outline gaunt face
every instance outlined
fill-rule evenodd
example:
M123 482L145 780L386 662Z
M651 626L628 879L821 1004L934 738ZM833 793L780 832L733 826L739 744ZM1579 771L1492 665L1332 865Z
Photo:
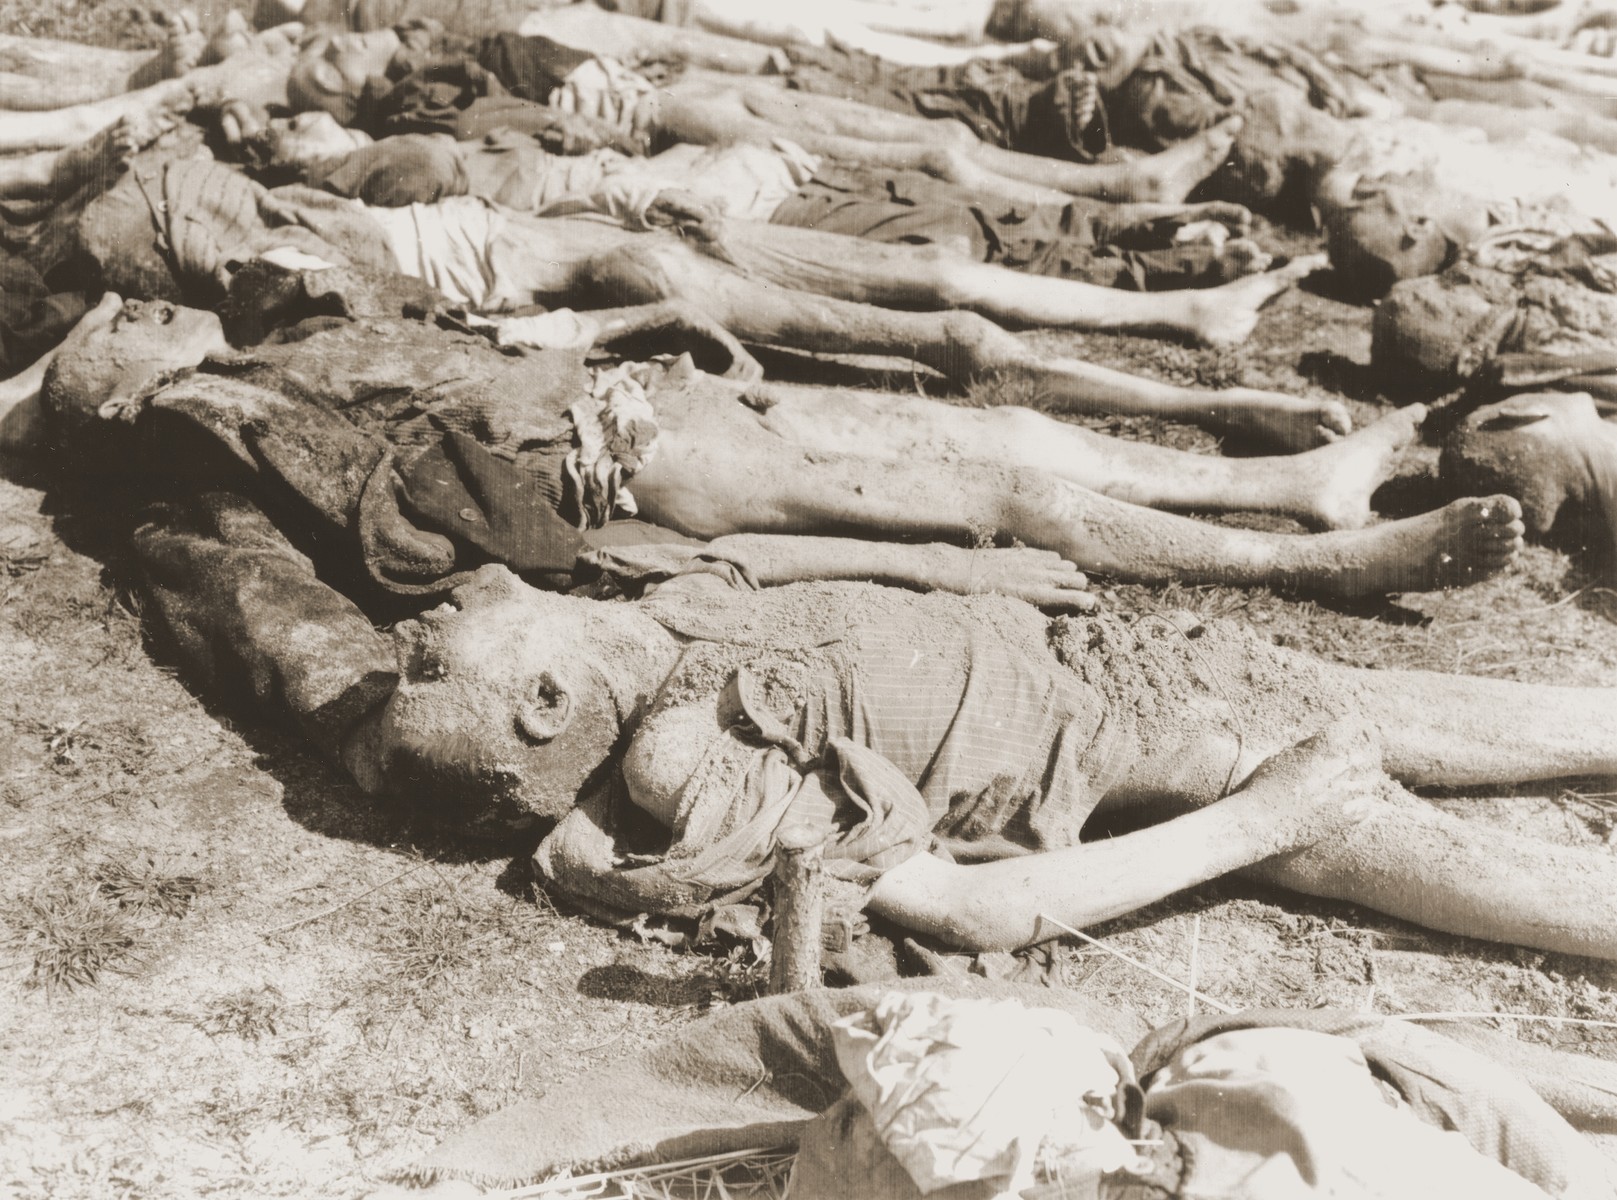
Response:
M1369 298L1378 297L1399 281L1437 273L1449 262L1457 249L1437 216L1427 190L1408 182L1377 183L1369 186L1327 221L1328 240L1333 265L1352 281L1354 291Z
M229 348L217 315L163 301L130 301L116 314L110 324L78 338L66 346L47 377L46 406L55 418L75 424L112 417L146 392L155 381L174 372L198 366L209 355Z
M290 118L277 118L270 121L267 140L270 166L304 166L341 157L374 142L367 133L345 127L326 111L316 110L302 113Z
M399 37L389 29L372 33L320 35L303 47L288 77L288 98L294 109L301 111L325 111L344 123L352 120L367 79L384 74L400 46Z
M628 607L547 594L528 587L502 567L486 567L439 609L395 627L401 679L381 725L384 769L388 789L429 801L448 818L476 827L516 826L565 814L617 744L623 721L613 683L624 668L609 661L616 653L613 614Z

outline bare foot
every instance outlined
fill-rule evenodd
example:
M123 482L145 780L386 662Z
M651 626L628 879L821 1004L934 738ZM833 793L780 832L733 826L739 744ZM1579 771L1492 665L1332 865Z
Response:
M1217 410L1202 423L1218 427L1220 432L1255 439L1272 448L1290 453L1297 453L1327 446L1352 431L1352 421L1345 404L1336 400L1317 400L1247 388L1232 388L1209 394L1217 400Z
M126 170L132 157L178 124L181 114L174 109L164 108L128 114L81 144L62 152L53 168L53 185L58 195L65 197L94 180L106 187Z
M1087 592L1088 581L1075 565L1056 552L1023 547L959 550L963 557L964 577L957 590L965 594L989 592L1016 597L1041 608L1088 611L1096 607L1096 598Z
M189 8L169 15L165 43L160 53L161 79L176 79L199 65L208 42L196 12Z
M1209 202L1188 205L1176 219L1183 225L1214 222L1225 226L1233 237L1244 237L1250 234L1253 220L1251 211L1243 205L1225 202Z
M226 13L220 26L206 42L205 50L200 59L202 65L221 63L236 54L250 50L254 44L254 34L244 15L239 10L231 10Z
M1304 495L1295 511L1317 528L1350 530L1363 528L1371 520L1370 499L1376 488L1390 476L1398 452L1413 440L1428 414L1425 405L1415 404L1389 414L1361 431L1291 459Z
M1380 742L1371 727L1361 720L1342 719L1304 741L1262 762L1238 792L1223 802L1251 809L1253 836L1273 854L1297 851L1344 832L1369 817L1384 780Z
M1189 329L1204 343L1214 346L1233 346L1244 342L1255 327L1261 310L1303 278L1326 265L1327 256L1319 254L1298 257L1280 268L1257 275L1253 275L1213 288L1182 293L1193 309Z
M1220 250L1218 256L1218 277L1223 282L1229 282L1268 271L1274 259L1248 238L1237 238L1226 243Z
M1458 500L1440 510L1362 530L1327 533L1294 539L1277 553L1273 583L1349 598L1458 587L1481 581L1506 567L1520 551L1524 529L1519 503L1506 495Z
M1243 117L1232 116L1188 139L1138 162L1142 177L1131 199L1140 202L1182 204L1190 192L1226 161L1243 126Z

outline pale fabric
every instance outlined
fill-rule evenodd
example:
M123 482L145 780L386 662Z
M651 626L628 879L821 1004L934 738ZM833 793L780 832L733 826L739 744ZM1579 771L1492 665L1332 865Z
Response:
M588 350L592 348L599 333L599 325L595 320L564 307L541 314L492 320L474 316L469 316L469 323L475 328L490 328L498 345L550 350Z
M617 128L626 128L633 124L633 117L641 102L657 90L645 77L610 58L595 57L576 67L548 97L548 103L553 108L602 120Z
M1355 141L1341 166L1369 178L1427 174L1448 191L1484 202L1497 224L1539 224L1552 212L1582 219L1584 227L1596 222L1617 223L1617 157L1541 133L1509 142L1490 141L1481 130L1432 123L1412 118L1354 121Z
M1436 1197L1485 1197L1489 1200L1545 1200L1546 1192L1497 1162L1478 1153L1460 1134L1428 1125L1378 1087L1357 1041L1293 1028L1257 1028L1221 1034L1193 1044L1152 1077L1147 1093L1147 1114L1167 1125L1188 1149L1191 1170L1181 1193L1184 1200L1426 1200Z
M1125 1053L1112 1039L1085 1027L1064 1011L1025 1007L1014 1001L955 1000L935 993L889 993L872 1009L841 1019L831 1027L835 1056L852 1092L872 1118L879 1137L923 1194L958 1183L988 1181L1010 1196L1034 1184L1040 1161L1059 1161L1063 1181L1075 1186L1136 1164L1137 1155L1113 1121Z
M664 190L686 191L736 218L767 222L781 203L815 176L821 160L787 139L774 139L770 145L742 144L714 147L680 144L652 158L633 158L608 150L574 159L551 156L536 190L534 212L541 216L597 216L631 228L645 228L646 211Z
M633 516L639 511L626 481L653 459L658 429L656 415L640 375L642 364L626 363L615 368L593 370L590 394L570 407L577 444L564 459L564 467L573 484L580 512L580 529L600 528L615 517Z
M505 216L485 201L471 197L453 197L435 204L414 204L400 208L366 207L367 213L381 225L401 272L426 282L453 302L477 309L498 308L504 298L490 248L494 238L505 226Z

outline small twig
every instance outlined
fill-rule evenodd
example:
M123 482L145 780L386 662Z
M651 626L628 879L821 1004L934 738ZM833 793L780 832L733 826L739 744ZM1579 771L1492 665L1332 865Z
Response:
M485 1194L485 1200L521 1200L545 1196L561 1196L590 1189L582 1194L599 1194L600 1190L611 1183L639 1179L656 1180L700 1170L715 1171L753 1159L764 1159L766 1165L791 1156L782 1150L759 1148L719 1154L667 1163L559 1178L538 1184Z
M1200 915L1195 913L1192 918L1189 964L1186 984L1187 996L1187 1017L1194 1018L1197 1014L1197 990L1199 961Z
M1232 1014L1239 1011L1202 993L1193 991L1188 985L1130 956L1083 932L1041 913L1038 918L1075 937L1104 951L1170 985L1185 991L1210 1007L1226 1014Z
M415 872L430 864L427 859L416 863L379 884L347 898L334 906L283 925L261 932L259 936L268 938L329 916Z
M1386 1014L1389 1019L1408 1021L1452 1021L1486 1019L1508 1019L1524 1021L1566 1024L1592 1027L1617 1029L1617 1021L1535 1014L1500 1012L1428 1012L1409 1014Z

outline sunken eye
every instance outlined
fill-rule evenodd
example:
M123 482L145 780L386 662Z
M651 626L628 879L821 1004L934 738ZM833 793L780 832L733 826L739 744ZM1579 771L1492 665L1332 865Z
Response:
M175 312L172 306L166 305L161 305L154 311L154 317L158 324L163 325L167 325L171 323L174 318Z

